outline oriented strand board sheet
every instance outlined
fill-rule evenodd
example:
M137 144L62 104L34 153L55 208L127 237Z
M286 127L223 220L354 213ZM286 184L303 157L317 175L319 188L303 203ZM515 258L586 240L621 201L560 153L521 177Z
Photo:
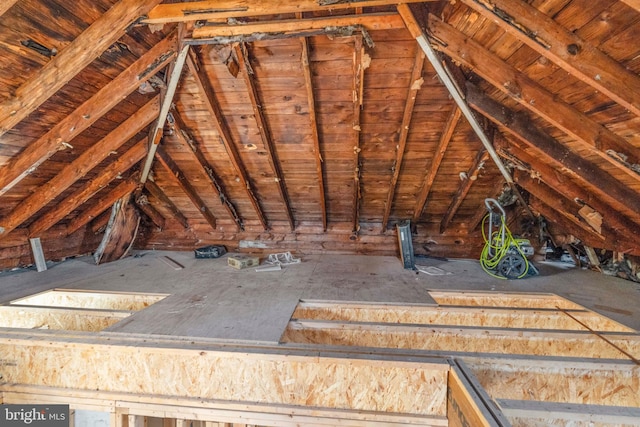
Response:
M556 309L533 308L469 307L421 305L416 304L406 305L304 300L300 302L291 317L295 319L326 320L352 322L368 322L398 324L433 325L448 325L482 327L571 330L586 330L585 325L591 330L617 332L635 332L634 330L606 317L590 311L582 310L571 310L569 315ZM571 316L580 321L574 320Z
M559 296L551 294L511 293L471 291L440 291L430 290L429 295L440 305L474 306L495 307L528 308L559 308L563 309L584 310L584 307Z
M266 353L257 346L225 346L194 341L132 337L112 333L95 336L67 332L57 335L49 331L31 331L28 335L18 331L5 330L0 333L0 358L3 364L3 379L4 383L162 396L195 397L240 402L251 402L396 414L444 416L446 412L446 386L448 367L447 363L424 360L404 361L401 357L365 355L334 356L317 352L299 352L271 347Z
M290 322L282 338L283 342L330 345L410 349L419 350L526 355L554 356L590 358L628 359L627 355L614 346L588 331L546 331L529 330L434 326L418 326L301 320ZM611 343L630 348L636 353L640 348L640 334L617 334L607 336Z
M20 306L0 306L0 327L11 328L70 330L94 332L103 330L131 315L131 312L123 311L88 310L80 309L66 309Z
M15 305L31 305L42 306L71 307L93 309L139 311L165 298L168 294L130 293L85 291L79 290L55 289L12 301L10 304Z

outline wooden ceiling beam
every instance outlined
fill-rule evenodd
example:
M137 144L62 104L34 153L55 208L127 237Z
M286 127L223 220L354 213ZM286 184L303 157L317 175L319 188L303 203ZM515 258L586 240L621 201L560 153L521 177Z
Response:
M309 110L310 128L313 140L313 147L316 163L316 171L318 182L318 187L323 231L327 231L326 191L324 181L323 159L317 121L317 116L314 91L310 66L309 51L309 46L307 38L301 38L302 51L301 58L307 96Z
M230 161L237 174L241 184L245 190L264 229L268 229L267 221L263 211L258 201L246 171L234 142L228 125L224 118L205 69L194 50L191 49L192 54L188 55L187 61L187 65L202 96L206 107L219 133L220 140L224 146Z
M162 215L148 200L146 194L142 193L136 196L134 201L136 205L160 230L164 229L166 223L166 219Z
M382 232L386 231L395 193L397 182L400 174L407 141L415 104L417 95L423 84L422 74L425 60L425 56L422 50L418 49L415 57L410 80L410 85L407 95L407 100L405 104L402 121L400 126L398 143L396 147L396 157L392 168L393 172L388 191L382 222Z
M78 135L88 128L147 80L168 64L176 56L176 36L172 34L159 42L88 100L54 126L45 134L37 140L33 142L8 164L0 169L0 195L4 194L57 152L68 148L68 144Z
M258 92L254 78L249 56L244 43L235 45L234 50L249 97L260 136L271 168L275 176L275 180L280 198L283 204L291 231L295 231L295 222L284 178L273 139L270 132L268 122L263 112L263 103Z
M633 190L623 185L607 172L567 148L552 137L531 124L531 119L522 113L517 113L491 98L474 85L467 82L467 100L470 106L522 142L536 151L536 155L560 169L568 172L586 182L591 183L593 189L613 207L636 221L640 216L640 195Z
M77 215L69 224L66 231L67 235L70 235L99 216L113 205L116 201L130 193L131 193L138 187L138 177L135 176L123 181L105 195L99 199L89 207Z
M18 0L5 0L1 3L0 4L0 17L12 7Z
M196 28L192 32L192 40L211 38L225 38L227 42L235 40L240 41L241 37L250 36L257 33L261 34L274 33L297 33L307 31L354 26L370 30L381 30L400 29L404 28L404 24L400 16L396 13L372 13L370 14L339 16L322 17L306 19L296 19L273 21L238 23L233 25L223 24L211 24Z
M440 137L438 145L432 158L431 163L426 172L424 180L419 194L416 200L416 205L412 220L415 224L421 217L423 212L436 176L439 168L444 158L448 146L454 133L456 127L462 115L461 109L454 105L452 110L448 117L446 124Z
M156 157L158 161L167 171L172 178L180 187L207 222L215 230L217 227L216 218L199 195L195 188L193 187L184 173L175 162L163 148L159 146L156 152Z
M158 98L156 97L149 102L107 135L84 152L73 161L64 167L52 178L43 184L31 195L25 199L5 217L0 220L0 238L5 236L35 214L95 167L133 137L153 120L158 115ZM31 227L32 237L37 237L39 233L49 228L62 218L47 214ZM54 211L62 210L63 206L58 205Z
M146 152L146 147L142 139L138 143L121 155L118 159L102 170L98 176L67 197L53 208L45 213L42 217L32 224L29 230L30 237L36 237L50 228L91 198L110 183L121 176L134 166L143 157Z
M356 8L361 6L368 7L391 5L395 6L399 2L388 0L358 0L346 2L337 2L333 1L321 2L314 0L299 0L294 2L277 0L268 0L259 2L243 0L207 0L200 1L158 5L149 12L146 18L140 22L148 24L163 24L173 22L195 21L270 15L290 14L320 11L333 11ZM424 2L419 0L408 0L403 3ZM435 2L440 0L426 0Z
M627 155L630 163L640 163L640 149L633 146L624 139L593 120L570 105L563 102L539 84L504 61L496 55L488 51L480 44L436 17L429 15L429 31L437 40L442 40L445 44L434 43L434 48L450 56L453 60L471 68L477 74L530 111L546 120L579 142L591 153L598 156L639 182L640 175L608 154L607 149Z
M453 197L447 210L440 223L440 232L441 234L445 232L474 183L478 178L480 172L483 168L485 163L489 158L489 153L483 149L478 152L463 181L459 185L457 190Z
M128 27L140 17L147 14L153 7L159 4L162 0L120 0L92 24L16 90L15 95L0 104L0 136L11 129L41 105L116 41L125 34Z
M361 116L364 100L364 72L369 63L365 64L365 55L363 41L363 37L357 34L354 38L353 73L352 89L353 97L353 123L352 127L353 131L354 173L353 178L354 182L352 210L352 233L357 234L360 227L359 223L361 195L361 184L360 180L361 174L360 151L361 123Z
M521 147L519 143L511 138L508 139L497 134L496 141L498 153L506 159L518 162L516 167L523 170L544 182L547 186L559 190L568 198L574 200L579 200L601 213L605 222L617 233L626 233L640 241L640 219L636 222L623 215L609 204L603 201L600 196L596 196L597 192L590 189L591 184L580 179L580 183L575 182L560 168L555 168L543 158L528 153L525 147Z
M186 150L193 154L195 163L200 171L206 175L213 191L219 198L222 204L232 220L236 223L238 230L244 230L244 225L242 220L239 216L235 207L227 195L221 180L217 175L210 164L205 157L197 142L188 130L178 111L174 108L170 115L169 126L173 128L174 135Z
M186 231L190 226L187 219L184 215L168 196L164 192L158 185L156 182L149 178L144 185L146 190L163 205L166 209L170 211L171 217L181 224Z
M601 92L640 118L640 77L607 55L526 2L507 0L462 0L463 3L491 21L523 43L561 67L573 76Z

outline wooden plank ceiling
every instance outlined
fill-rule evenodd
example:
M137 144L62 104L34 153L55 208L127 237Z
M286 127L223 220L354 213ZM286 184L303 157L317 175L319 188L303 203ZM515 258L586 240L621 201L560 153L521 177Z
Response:
M544 217L552 234L561 241L573 236L589 246L640 255L640 43L640 7L636 0L516 0L409 1L409 7L383 0L343 1L305 0L296 2L231 0L186 2L147 0L27 0L2 2L0 16L0 267L29 264L28 237L42 237L48 257L73 256L96 248L113 202L130 193L145 216L136 244L140 247L186 249L221 242L235 249L259 245L271 250L395 253L394 224L410 218L415 226L414 243L417 252L439 255L476 257L482 243L479 227L486 197L497 197L506 188L519 191L528 205L510 208L515 228L528 210ZM465 99L461 110L415 38L425 36ZM469 105L492 147L484 146L463 112ZM602 216L602 228L593 226L578 212L586 205ZM509 170L505 178L492 159L494 149Z

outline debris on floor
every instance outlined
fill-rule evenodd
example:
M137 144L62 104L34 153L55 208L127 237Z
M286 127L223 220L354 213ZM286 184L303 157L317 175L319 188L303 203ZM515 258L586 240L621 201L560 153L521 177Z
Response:
M280 264L265 264L255 269L256 272L265 272L278 271L282 270L282 268Z
M226 254L226 248L221 245L211 245L195 249L195 258L201 259L208 258L218 258L225 254Z
M424 266L416 265L415 267L417 270L419 272L434 276L450 275L453 274L453 273L434 266Z
M277 265L286 265L297 264L301 262L301 258L294 258L290 252L270 254L265 261L266 264Z
M233 268L238 269L242 269L259 266L259 258L255 256L238 254L234 255L228 257L228 265Z
M184 269L184 266L173 259L167 256L163 256L159 258L159 259L169 266L175 270L179 270Z

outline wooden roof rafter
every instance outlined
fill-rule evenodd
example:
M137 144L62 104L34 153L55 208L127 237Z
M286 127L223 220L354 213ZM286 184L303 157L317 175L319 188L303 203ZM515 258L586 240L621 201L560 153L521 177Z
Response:
M455 61L473 68L474 72L527 109L555 126L579 142L593 154L600 157L622 172L640 182L640 175L607 153L608 149L627 155L629 164L640 162L640 149L628 143L622 138L576 109L560 100L542 86L501 59L496 55L488 51L480 44L434 16L429 15L429 29L437 40L446 40L446 44L435 44L435 48L449 56Z
M1 3L0 4L0 17L10 9L18 0L5 0Z
M401 170L415 104L418 92L421 88L423 83L422 75L425 59L424 51L418 49L415 57L410 80L410 84L404 109L402 120L399 131L398 143L396 147L396 156L393 166L393 172L385 205L382 222L382 232L386 231L393 202L397 183Z
M318 188L323 232L327 230L327 222L326 193L324 180L323 159L320 138L318 130L317 116L315 98L309 56L309 44L307 38L301 37L301 44L302 48L301 59L307 96L309 111L310 129L312 134L316 166L316 170L318 182Z
M264 230L268 230L268 224L263 211L260 205L234 142L228 125L225 120L211 84L208 78L207 73L199 58L198 53L191 49L191 53L187 58L187 65L202 96L210 117L217 129L219 134L220 140L224 146L230 161L253 207Z
M149 194L158 200L158 202L168 210L171 214L171 218L175 219L186 230L190 229L190 224L185 216L173 202L158 185L154 180L152 175L150 175L149 179L145 182L144 187Z
M154 224L161 230L165 229L166 220L162 214L149 202L147 195L143 193L138 193L134 200L135 204L151 221Z
M75 219L70 222L67 227L67 235L70 235L99 216L104 212L111 208L114 203L121 198L134 191L138 185L138 177L134 175L123 181L105 195L101 197L77 215Z
M158 97L151 100L144 106L107 135L59 171L56 176L44 183L37 191L25 199L0 221L0 238L5 236L35 214L95 167L115 151L132 138L153 120L158 115ZM30 233L35 237L52 226L69 213L70 206L58 205L46 214L30 227Z
M289 14L319 11L335 11L355 8L364 6L368 7L392 5L396 5L398 1L386 0L358 0L346 2L327 2L323 4L315 0L299 0L295 2L284 2L277 0L269 0L257 2L251 2L240 0L205 0L203 1L185 2L159 5L152 9L141 22L147 24L164 24L174 22L199 21L267 15ZM425 0L408 0L404 3L420 2ZM430 1L440 1L438 0L426 0Z
M168 64L176 56L176 37L173 33L158 43L89 99L77 108L69 115L63 119L37 140L33 142L8 164L0 169L0 195L4 194L57 152L67 148L69 143L77 136L92 125L127 96Z
M624 3L635 10L639 13L640 13L640 0L620 0Z
M481 149L477 154L472 164L466 173L455 194L454 195L448 208L440 223L440 233L444 233L449 226L460 206L466 197L479 175L484 166L485 162L489 159L489 154L485 149Z
M352 232L355 236L359 231L360 226L359 224L361 196L361 163L360 159L361 143L361 114L364 103L364 74L370 60L365 54L362 35L355 35L354 40L353 71L353 80L352 84L353 98L353 125L352 123L353 135L354 168L353 183L354 187L353 191Z
M159 146L156 151L155 156L160 164L164 167L171 177L177 183L209 225L215 230L217 227L217 222L215 217L189 181L181 169L164 149Z
M492 0L481 2L477 0L463 0L463 3L485 17L544 57L552 61L572 75L610 98L640 118L640 77L607 55L532 6L525 2L517 2L506 0Z
M125 34L128 27L140 17L147 14L153 7L159 4L162 0L120 0L92 24L74 40L17 89L14 96L0 104L0 136L7 132L41 105L109 47Z
M293 215L284 177L282 172L275 145L269 129L269 125L263 111L263 103L258 92L254 78L249 56L247 49L246 44L242 43L234 46L234 51L249 97L258 129L269 163L274 174L280 198L284 206L291 232L295 230L295 219Z
M219 198L223 206L228 213L230 217L236 224L239 230L244 230L244 224L242 220L239 216L235 207L226 193L221 180L217 175L210 164L205 157L198 144L188 130L178 111L174 108L169 117L169 125L174 129L174 135L187 150L193 154L196 166L200 171L206 175L213 191Z

